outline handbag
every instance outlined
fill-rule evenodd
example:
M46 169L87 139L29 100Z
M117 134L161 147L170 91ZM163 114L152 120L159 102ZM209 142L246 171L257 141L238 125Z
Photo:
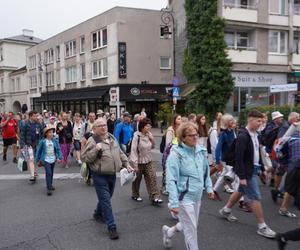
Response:
M80 170L80 174L82 177L83 178L84 178L88 177L89 173L89 169L86 163L84 163L86 162L82 163Z
M27 171L28 167L27 168L27 163L23 157L19 157L17 165L17 167L21 173L22 172Z

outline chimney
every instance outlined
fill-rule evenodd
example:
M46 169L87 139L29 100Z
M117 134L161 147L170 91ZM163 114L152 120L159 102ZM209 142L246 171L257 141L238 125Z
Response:
M33 37L34 33L34 31L32 30L26 29L21 30L23 31L23 35L27 37Z

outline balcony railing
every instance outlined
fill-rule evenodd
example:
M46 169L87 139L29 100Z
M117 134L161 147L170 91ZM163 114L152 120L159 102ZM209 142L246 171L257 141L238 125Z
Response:
M243 50L252 51L256 51L256 48L254 47L250 47L236 46L228 46L228 49L237 50Z
M244 5L236 3L224 3L223 6L225 8L233 8L246 9L253 10L257 10L257 4L253 5Z

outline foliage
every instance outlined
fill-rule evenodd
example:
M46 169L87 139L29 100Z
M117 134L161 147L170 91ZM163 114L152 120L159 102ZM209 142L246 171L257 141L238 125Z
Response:
M261 106L253 108L244 109L240 112L239 117L239 126L245 126L247 121L247 116L250 111L255 109L267 114L268 116L268 120L271 121L271 116L272 112L277 111L281 112L284 116L286 120L287 119L290 112L293 111L300 113L300 105L294 107L289 105L279 106L269 105L271 106Z
M186 111L198 113L202 112L211 117L218 111L223 111L234 89L234 83L231 74L232 63L227 57L227 46L224 39L224 35L225 21L217 15L217 0L185 0L187 36L188 44L185 54L185 58L183 66L184 73L189 83L196 83L197 87L195 91L188 96L186 104Z
M158 121L163 121L167 123L171 121L172 117L172 105L171 107L170 103L166 102L166 103L161 104L158 112L154 114L156 115L155 116L157 120Z

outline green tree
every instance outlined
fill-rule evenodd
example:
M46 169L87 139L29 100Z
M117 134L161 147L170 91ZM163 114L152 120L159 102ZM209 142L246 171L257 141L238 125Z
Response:
M217 15L218 4L218 0L185 0L187 36L188 45L185 54L185 58L183 66L183 71L187 79L189 84L196 84L196 90L188 96L186 106L187 112L203 112L211 117L218 111L223 111L234 89L234 83L231 74L232 63L227 56L227 46L224 39L224 35L225 21Z

